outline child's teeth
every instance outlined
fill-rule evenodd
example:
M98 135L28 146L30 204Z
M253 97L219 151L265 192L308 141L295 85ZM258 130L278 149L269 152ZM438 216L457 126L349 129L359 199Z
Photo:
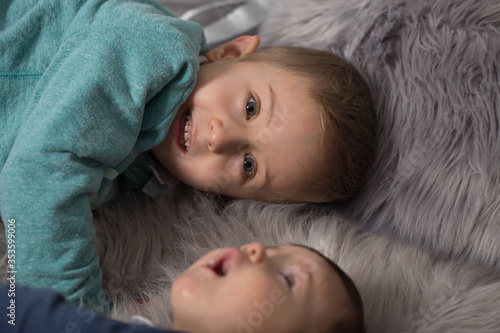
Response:
M184 134L183 138L184 140L184 144L186 148L186 150L189 150L190 146L189 140L190 138L190 134L189 134L191 119L191 115L187 115L184 130Z

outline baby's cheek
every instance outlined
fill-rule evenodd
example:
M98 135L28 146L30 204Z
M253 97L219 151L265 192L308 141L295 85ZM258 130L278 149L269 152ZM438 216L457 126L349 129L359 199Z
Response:
M196 292L197 280L194 275L189 272L187 272L180 277L173 283L171 293L171 297L172 305L178 304L179 305L183 304L187 302L192 302L195 298Z
M286 302L287 296L281 286L271 283L262 282L256 284L250 285L241 296L241 297L245 299L245 303L250 311L259 311L266 316L274 313L277 308Z
M283 321L290 320L287 315L286 306L286 297L283 291L278 288L270 290L266 290L266 293L248 294L245 303L241 305L236 316L238 327L236 328L236 332L252 332L256 333L261 332L279 332L277 329L282 326Z

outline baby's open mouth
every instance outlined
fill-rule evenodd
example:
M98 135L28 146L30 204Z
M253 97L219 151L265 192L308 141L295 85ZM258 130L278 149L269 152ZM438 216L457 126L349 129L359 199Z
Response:
M233 264L236 257L237 251L235 248L229 248L224 250L213 260L208 264L209 268L210 268L218 275L222 277L226 276L230 269Z
M181 124L180 139L181 146L183 146L187 152L190 148L190 139L191 119L191 113L188 109L183 117Z

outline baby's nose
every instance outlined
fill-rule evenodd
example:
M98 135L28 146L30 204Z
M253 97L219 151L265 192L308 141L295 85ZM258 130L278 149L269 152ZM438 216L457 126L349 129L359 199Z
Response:
M208 149L212 152L218 154L229 152L235 152L242 148L243 142L243 133L239 129L234 126L228 124L224 124L221 120L215 119L210 122L208 138Z
M249 257L249 258L253 263L257 263L262 261L264 257L265 253L265 249L263 245L262 244L257 242L253 242L245 245L241 247L242 251L246 252Z

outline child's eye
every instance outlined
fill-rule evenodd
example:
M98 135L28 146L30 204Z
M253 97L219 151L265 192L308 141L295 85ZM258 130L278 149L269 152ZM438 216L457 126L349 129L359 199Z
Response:
M245 154L243 165L244 172L245 172L248 178L250 178L254 175L256 167L256 163L254 158L250 155L249 154Z
M248 101L247 102L246 106L247 120L253 118L258 112L258 105L254 98L255 97L250 97Z

